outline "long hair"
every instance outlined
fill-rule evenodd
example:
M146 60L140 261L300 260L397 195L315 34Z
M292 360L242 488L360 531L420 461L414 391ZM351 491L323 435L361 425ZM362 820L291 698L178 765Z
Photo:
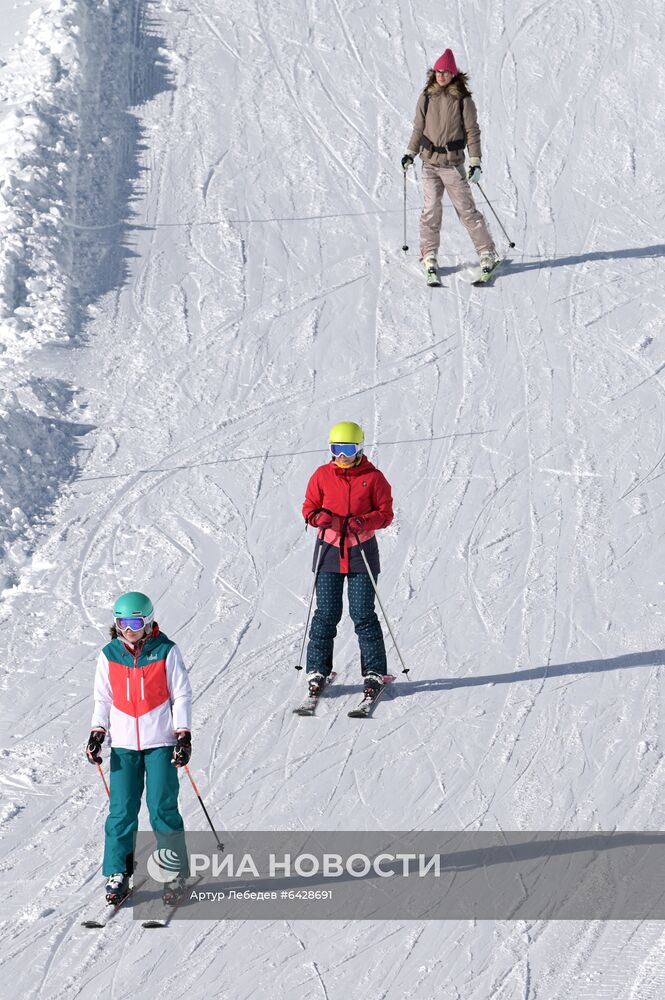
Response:
M469 74L465 72L459 72L450 82L447 86L448 88L454 85L458 86L464 97L472 95L469 86ZM427 80L423 91L426 93L436 84L436 75L432 66L427 70Z

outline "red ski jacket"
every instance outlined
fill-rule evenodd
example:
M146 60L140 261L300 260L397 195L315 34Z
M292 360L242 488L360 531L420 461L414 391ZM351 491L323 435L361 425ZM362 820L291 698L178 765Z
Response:
M191 687L180 649L154 623L152 635L132 648L116 637L103 648L98 657L94 689L94 708L91 729L103 729L110 732L112 746L139 751L155 747L175 745L177 730L191 730Z
M319 467L309 480L302 510L303 516L308 523L317 510L324 508L342 519L342 525L334 525L324 532L323 542L328 544L328 553L324 555L321 570L345 573L366 571L357 546L355 534L348 526L348 519L361 515L364 519L364 530L358 534L362 544L371 541L369 546L362 545L366 555L375 554L378 566L378 549L375 542L371 544L376 530L390 525L393 519L391 486L383 475L364 455L359 464L347 469L340 468L332 461Z

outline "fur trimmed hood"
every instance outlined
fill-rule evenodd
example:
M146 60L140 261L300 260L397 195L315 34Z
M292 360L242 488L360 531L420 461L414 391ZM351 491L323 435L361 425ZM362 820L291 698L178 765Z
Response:
M447 87L443 87L438 84L433 74L433 79L427 83L424 92L431 97L444 93L454 99L458 101L471 95L468 85L468 76L464 73L459 73L451 82Z
M412 158L419 154L424 162L437 166L463 166L465 157L464 150L465 144L470 159L480 161L481 156L480 133L477 117L477 111L468 84L468 74L459 72L445 88L439 85L432 70L418 99L412 134L407 149ZM445 147L449 144L455 144L452 150L444 149L437 152L434 147Z

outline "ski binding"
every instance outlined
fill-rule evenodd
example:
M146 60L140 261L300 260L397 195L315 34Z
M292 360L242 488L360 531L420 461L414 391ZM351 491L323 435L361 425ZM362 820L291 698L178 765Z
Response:
M500 257L496 262L491 270L486 272L482 271L479 266L471 267L467 270L468 279L470 283L476 287L487 285L492 279L498 269L506 260Z
M98 917L84 920L81 922L81 926L90 929L99 929L104 928L123 906L128 899L133 895L135 887L131 886L126 894L117 903L106 903L104 907L100 911Z
M393 683L396 679L394 675L384 675L383 680L383 685L376 695L373 697L365 695L357 707L347 713L349 718L367 718L371 715L375 705L383 693L388 684Z
M441 287L441 281L439 276L438 267L434 266L425 267L425 274L428 287Z
M304 717L314 716L317 705L320 698L327 688L336 678L337 674L333 671L328 676L326 680L326 685L318 695L310 696L300 705L292 710L294 714Z

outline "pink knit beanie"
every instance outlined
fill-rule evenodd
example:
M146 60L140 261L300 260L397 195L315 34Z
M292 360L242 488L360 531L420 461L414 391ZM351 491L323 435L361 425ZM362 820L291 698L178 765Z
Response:
M433 67L435 71L448 71L454 76L458 75L459 70L458 70L453 53L451 49L446 49L442 56L437 60Z

